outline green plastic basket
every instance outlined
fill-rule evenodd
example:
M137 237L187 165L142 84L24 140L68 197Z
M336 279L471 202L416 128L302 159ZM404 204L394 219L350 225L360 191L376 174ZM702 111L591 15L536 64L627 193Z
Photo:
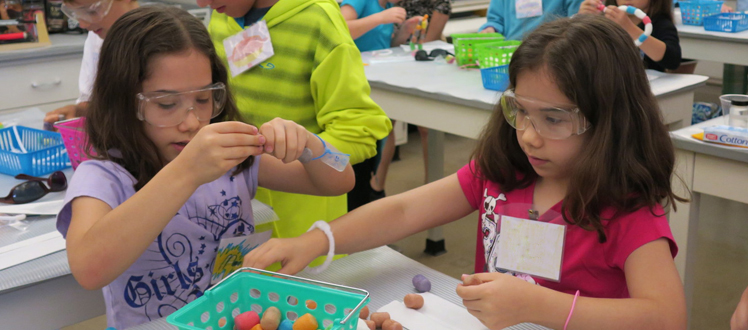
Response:
M520 41L510 40L480 44L476 46L478 64L481 69L494 67L508 65L513 54L521 43Z
M216 330L223 329L230 330L234 328L234 317L244 312L252 310L262 315L266 307L275 306L281 311L282 320L289 319L293 321L307 313L312 314L323 329L340 330L351 330L357 328L358 316L361 308L369 302L369 293L365 290L252 268L246 267L238 270L206 291L203 296L193 301L167 317L167 322L181 329L196 330L205 329ZM308 307L308 300L316 303L313 309Z
M477 59L476 46L480 44L495 42L504 40L504 36L498 33L471 33L467 34L452 34L453 42L455 49L455 54L458 65L463 66L470 66L477 67L475 63Z

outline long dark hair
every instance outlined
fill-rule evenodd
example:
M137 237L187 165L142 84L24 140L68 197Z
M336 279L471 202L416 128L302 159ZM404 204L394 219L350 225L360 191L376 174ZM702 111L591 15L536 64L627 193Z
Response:
M566 97L577 105L592 127L584 134L586 143L573 170L569 187L563 202L563 217L567 223L598 232L600 243L606 240L602 218L603 209L611 208L616 211L614 218L647 206L654 215L658 203L672 204L676 200L685 202L687 199L676 196L671 187L675 159L674 149L655 97L652 93L638 51L629 35L613 22L599 15L578 15L573 18L563 18L544 24L527 36L513 55L509 66L510 86L516 86L518 74L525 71L546 69ZM504 191L528 187L538 177L518 143L515 129L510 126L503 117L502 110L499 103L481 136L473 158L483 178L499 184Z
M217 55L209 35L202 22L183 10L169 6L149 5L130 11L117 20L109 32L101 49L98 71L87 113L86 129L89 137L88 143L98 155L91 158L113 161L121 165L137 179L136 190L140 189L158 173L166 162L159 154L155 145L145 134L144 123L137 118L138 101L135 96L142 91L142 82L148 77L150 60L158 55L182 53L193 49L208 57L211 64L213 83L221 82L228 86L228 72ZM232 120L242 121L229 90L222 114L211 120L211 123ZM237 167L238 172L251 166L254 157L250 157ZM114 157L107 151L117 149L121 155Z

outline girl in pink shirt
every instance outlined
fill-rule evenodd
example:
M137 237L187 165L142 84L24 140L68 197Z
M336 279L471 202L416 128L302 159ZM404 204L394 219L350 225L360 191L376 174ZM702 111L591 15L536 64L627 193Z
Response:
M671 186L675 159L674 150L633 40L625 31L602 16L581 15L546 23L527 36L513 56L509 67L510 89L502 93L495 112L483 131L471 162L455 174L421 187L364 206L330 223L337 253L351 253L391 243L412 234L454 221L479 209L476 274L463 276L463 282L456 289L467 309L490 329L501 329L524 321L558 329L686 329L686 309L683 288L673 260L677 250L661 204L687 201L675 195ZM557 280L503 268L498 255L511 253L498 248L503 239L501 226L517 219L536 226L564 228L564 242L545 254L562 252ZM251 252L244 260L246 266L265 267L275 261L283 262L282 272L296 273L331 246L324 232L315 230L297 238L273 240ZM541 246L547 242L537 239L533 243Z

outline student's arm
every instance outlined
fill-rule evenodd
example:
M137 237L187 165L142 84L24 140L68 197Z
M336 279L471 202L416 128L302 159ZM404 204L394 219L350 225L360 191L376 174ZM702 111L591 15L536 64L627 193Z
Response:
M502 7L504 1L510 1L508 0L492 0L489 5L487 17L487 22L479 28L479 32L497 32L503 34L504 32L504 21Z
M378 26L382 24L402 23L405 19L406 13L404 9L400 7L393 7L372 15L361 18L359 18L359 15L352 5L344 4L341 8L342 14L348 25L352 38L356 39Z
M473 209L468 202L458 181L457 173L440 180L400 194L375 201L360 207L330 223L335 241L335 253L351 253L369 249L393 242L418 232L454 221L471 213ZM250 252L244 259L244 266L263 268L279 260L283 266L280 272L292 274L301 270L316 257L326 254L329 247L327 238L321 230L313 230L296 238L286 239L273 239Z
M79 283L86 289L98 289L111 283L138 259L199 186L216 179L251 155L261 154L262 150L256 128L243 123L227 122L207 126L200 130L175 160L166 165L156 176L135 194L113 209L104 201L90 197L77 197L72 202L72 214L66 237L67 251L71 272Z
M441 40L444 28L446 24L449 19L449 14L444 14L435 10L432 14L425 39L426 42L431 41L437 40Z
M54 123L60 120L69 119L77 117L85 116L88 106L89 102L82 102L80 103L67 105L51 111L45 115L44 122ZM60 115L62 115L62 119L60 119Z
M317 113L317 124L323 131L318 135L327 142L332 144L340 151L351 155L350 162L354 165L376 155L376 141L387 136L392 128L392 124L386 114L370 97L371 90L363 70L363 65L360 53L353 42L344 42L329 50L322 49L323 45L319 45L318 54L326 54L320 61L311 76L311 87Z
M686 312L683 288L672 258L668 241L662 238L643 245L630 254L625 263L625 275L630 298L626 299L611 299L578 297L568 328L577 330L594 329L686 329ZM556 329L563 329L572 304L573 295L568 294L531 284L513 276L497 273L480 273L463 278L465 285L458 286L457 291L469 312L477 317L490 329L499 329L522 322L529 322Z
M261 126L260 133L266 138L265 147L265 152L269 154L260 158L258 185L273 190L303 194L329 196L341 195L350 191L355 183L355 175L349 162L343 172L339 172L320 160L314 160L304 164L296 161L306 147L312 151L313 158L322 155L325 149L320 139L300 125L290 121L277 118Z
M639 48L649 57L654 61L657 62L667 69L676 69L680 65L681 57L681 53L677 31L674 25L669 20L661 19L656 22L653 20L653 28L652 35L645 40ZM637 39L644 31L638 27L630 20L625 12L614 6L608 6L606 11L605 16L617 23L626 30L633 39Z
M730 323L730 330L748 330L748 288L746 288L742 295L740 300L731 318Z

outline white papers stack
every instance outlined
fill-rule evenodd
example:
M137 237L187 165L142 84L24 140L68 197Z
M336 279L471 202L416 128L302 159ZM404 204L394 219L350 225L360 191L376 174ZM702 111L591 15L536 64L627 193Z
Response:
M433 294L427 292L421 294L424 299L424 306L418 310L408 309L401 301L393 301L379 309L378 312L388 312L392 319L402 324L404 328L411 330L488 330L480 321L469 313L466 308L456 305Z
M52 232L12 244L0 248L0 270L4 269L60 251L65 249L65 241L59 232L55 230Z

